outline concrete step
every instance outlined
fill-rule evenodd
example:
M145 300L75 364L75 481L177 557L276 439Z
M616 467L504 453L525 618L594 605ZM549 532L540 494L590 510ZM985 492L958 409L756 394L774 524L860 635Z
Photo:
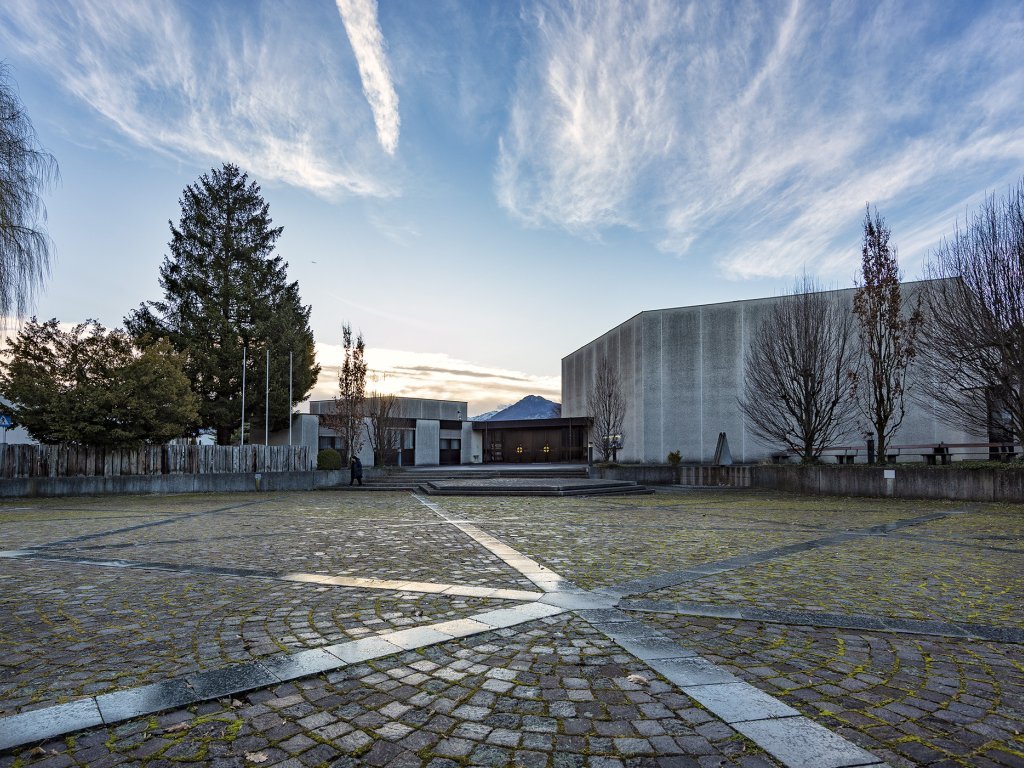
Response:
M549 480L544 478L498 478L492 482L479 478L461 478L457 480L427 482L422 485L422 491L429 495L488 496L579 496L651 494L652 490L631 481L592 481L582 478L565 479L555 478Z

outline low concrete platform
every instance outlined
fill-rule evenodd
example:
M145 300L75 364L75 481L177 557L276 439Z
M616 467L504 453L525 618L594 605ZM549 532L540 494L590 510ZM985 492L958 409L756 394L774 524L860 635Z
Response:
M650 494L653 490L629 481L623 481L577 478L546 478L512 477L468 478L434 480L423 483L420 488L429 495L498 496L572 496Z

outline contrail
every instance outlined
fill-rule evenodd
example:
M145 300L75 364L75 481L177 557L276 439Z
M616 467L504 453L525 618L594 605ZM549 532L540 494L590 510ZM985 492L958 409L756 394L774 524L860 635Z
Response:
M372 110L379 142L387 153L393 154L397 146L399 136L400 118L398 108L398 96L394 89L385 53L383 36L378 21L376 0L336 0L337 5L358 65L364 93Z

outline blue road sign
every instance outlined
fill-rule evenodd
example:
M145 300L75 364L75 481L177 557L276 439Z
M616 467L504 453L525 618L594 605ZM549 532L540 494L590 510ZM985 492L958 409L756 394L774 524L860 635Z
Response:
M12 428L12 420L10 416L5 414L0 414L0 428Z

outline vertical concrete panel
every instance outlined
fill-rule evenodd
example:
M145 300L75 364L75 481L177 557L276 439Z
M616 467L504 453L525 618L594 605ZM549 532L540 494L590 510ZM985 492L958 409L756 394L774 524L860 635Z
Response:
M436 420L420 419L416 421L415 452L415 465L439 465L439 457L440 423Z
M740 366L740 374L736 393L737 399L744 396L746 370L745 356L756 340L757 333L774 303L774 299L741 302L741 330L742 344ZM733 436L729 436L733 456L741 461L756 461L767 457L779 450L780 446L767 443L753 433L742 412L737 406L741 422L740 451L737 450Z
M699 310L695 308L662 310L662 336L663 430L666 456L669 451L679 450L684 461L694 461L700 458Z
M462 423L462 453L458 459L464 464L476 464L483 461L483 454L482 450L483 444L482 439L477 439L475 445L473 438L473 422L469 421Z
M576 409L575 403L579 390L579 385L576 378L579 358L579 351L562 358L561 399L563 414L574 413Z
M646 312L641 314L639 326L640 342L638 346L640 377L642 384L642 391L639 399L641 412L637 415L638 431L642 438L640 459L649 462L665 462L663 450L663 405L662 312Z
M576 416L581 416L585 415L585 408L582 400L586 384L586 372L585 357L583 353L575 355L572 359L572 367L571 376L569 380L572 385L571 410L567 413ZM566 415L565 407L563 403L563 415Z
M702 381L703 437L702 458L709 459L713 457L719 433L725 431L731 441L739 438L742 431L742 419L740 415L737 400L742 382L741 308L737 303L704 307L702 313Z
M644 433L643 402L644 383L641 362L641 342L640 319L634 318L622 325L619 342L619 378L626 401L626 409L623 422L623 450L618 453L621 461L640 461L643 457Z
M482 463L483 451L483 433L478 431L474 431L470 423L467 438L465 426L464 427L463 450L462 459L463 463ZM469 457L467 460L467 449Z

